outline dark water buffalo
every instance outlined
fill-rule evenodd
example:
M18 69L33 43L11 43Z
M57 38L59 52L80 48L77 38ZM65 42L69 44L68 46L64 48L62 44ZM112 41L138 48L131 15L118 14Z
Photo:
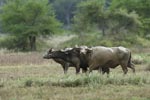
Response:
M74 55L80 59L80 67L87 69L89 66L88 64L89 62L88 56L92 55L90 54L92 53L87 51L87 50L91 49L86 46L81 46L79 47L77 46L68 51L65 51L73 54L76 54ZM102 71L103 75L105 73L109 74L109 68L107 67L102 67L99 69L95 69L101 71ZM84 54L86 51L86 55ZM85 72L87 71L86 69Z
M73 51L70 49L67 49L63 50L53 50L55 51L49 50L49 52L43 57L46 59L50 59L50 58L55 60L56 62L60 63L63 67L65 74L67 71L69 66L70 67L75 67L76 69L76 73L79 73L80 72L80 68L82 68L82 71L85 72L87 71L87 67L83 67L83 63L82 65L81 62L78 56L77 57L78 54L74 52L74 53L72 53Z
M122 47L110 47L112 48L100 46L97 46L95 47L84 49L81 51L81 54L85 56L87 60L89 67L89 71L91 72L92 70L104 68L107 73L109 70L109 68L114 68L118 66L119 65L121 65L122 69L125 75L127 73L128 69L128 67L132 69L134 73L135 71L134 65L131 61L131 53L129 49Z
M73 58L74 57L78 58L80 64L80 68L82 68L84 73L85 72L86 72L88 67L88 63L86 57L87 56L82 56L80 52L83 50L89 48L86 46L82 46L78 47L75 47L70 50L66 51L66 54L67 52L70 56L71 54Z
M56 62L60 64L61 64L61 65L63 68L64 73L66 74L68 70L69 67L73 67L73 64L70 63L62 59L58 58L52 58L51 55L54 51L53 49L49 49L49 51L42 57L45 59L52 59Z

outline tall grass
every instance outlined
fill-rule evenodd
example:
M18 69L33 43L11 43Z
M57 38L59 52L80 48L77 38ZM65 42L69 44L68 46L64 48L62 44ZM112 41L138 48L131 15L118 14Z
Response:
M89 85L87 86L104 85L110 84L117 85L125 85L129 84L134 85L149 84L150 84L150 77L149 80L146 76L145 78L146 74L146 73L134 75L135 74L129 74L131 75L124 76L121 74L113 74L108 77L103 75L99 75L99 73L95 74L94 73L92 74L87 75L71 76L66 76L61 79L56 80L58 81L53 82L52 81L53 85L64 86L85 86Z
M121 74L113 73L108 76L110 77L104 76L106 75L101 75L98 73L93 73L86 75L88 74L72 75L67 75L55 77L42 78L26 78L22 80L20 80L22 84L20 85L23 86L27 87L38 86L46 86L44 85L52 86L69 87L76 87L80 86L82 87L87 86L91 86L91 87L107 85L109 84L114 85L139 85L150 84L150 78L146 77L146 76L150 75L150 73L146 72L141 72L143 73L134 74L132 73L125 76L124 75L120 73Z
M5 66L6 64L6 66L11 65L28 65L32 64L36 65L37 63L37 65L45 63L49 62L47 61L49 60L44 60L43 58L43 54L41 53L35 52L21 53L22 52L14 53L10 53L5 51L5 53L2 49L0 52L0 64L1 66Z

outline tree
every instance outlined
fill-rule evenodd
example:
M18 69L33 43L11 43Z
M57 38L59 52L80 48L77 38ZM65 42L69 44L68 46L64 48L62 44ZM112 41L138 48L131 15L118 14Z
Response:
M90 24L96 24L99 26L97 27L103 30L103 35L105 35L106 19L106 13L104 11L104 0L89 0L81 2L78 6L78 10L77 10L75 15L74 17L74 21L75 29L77 25L77 28L82 27L83 30L90 26Z
M142 22L142 26L140 30L142 29L144 34L146 35L149 34L150 28L149 29L150 23L150 13L149 15L150 7L150 1L148 0L113 0L112 3L111 7L112 11L114 9L128 9L126 10L130 13L131 12L136 12L140 17L140 21Z
M29 44L30 49L31 50L36 50L36 37L42 35L47 35L51 34L56 33L59 28L61 25L55 18L55 14L53 9L52 8L51 4L48 4L48 0L10 0L3 6L2 7L1 12L2 12L0 17L1 19L2 27L4 32L7 33L14 35L18 38L19 38L20 42L23 42L24 40L24 43ZM20 48L23 49L27 48L27 44L25 47L25 48L21 46ZM29 40L29 43L28 42Z
M138 19L140 19L138 15L139 14L137 14L133 11L134 12L129 12L125 9L118 9L114 11L111 11L111 13L109 17L109 27L111 31L111 33L125 33L122 31L126 31L124 32L128 33L135 31L134 32L136 31L137 32L140 25L141 25L141 21Z
M56 0L54 1L53 2L53 6L56 12L56 16L58 20L59 19L62 23L64 23L65 26L67 26L67 28L70 28L70 26L72 22L71 20L74 15L74 11L76 10L76 5L80 2L84 0Z
M108 7L104 6L107 5L105 0L88 0L79 4L78 9L74 18L74 25L77 26L77 30L81 28L84 29L89 26L90 23L92 27L96 25L102 32L103 36L106 35L106 29L108 34L109 33L108 30L112 30L111 33L122 33L122 30L124 30L128 33L129 32L137 29L137 26L138 28L140 24L139 17L136 13L137 12L128 12L128 10L124 9L111 9L112 4L110 7L106 6ZM108 2L110 3L111 2L107 0L107 2Z

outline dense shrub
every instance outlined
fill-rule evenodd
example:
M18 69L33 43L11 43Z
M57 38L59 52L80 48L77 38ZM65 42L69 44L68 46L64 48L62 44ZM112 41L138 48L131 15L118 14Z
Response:
M112 46L118 46L133 47L141 47L139 48L145 47L149 47L148 43L150 42L148 40L138 36L130 35L129 34L127 35L121 36L123 35L110 35L102 36L99 34L85 34L87 35L79 36L74 38L69 41L65 42L63 46L66 47L68 47L78 45L97 46L95 45L107 46L111 47Z
M1 37L0 40L0 48L5 48L10 49L15 47L15 42L14 44L15 38L16 37L7 36L3 36L5 37Z
M133 58L133 63L136 64L143 64L144 62L144 56L140 55L134 55Z
M17 50L17 51L20 50L27 50L28 49L27 46L27 41L25 39L27 38L21 37L9 36L5 36L1 38L0 39L0 48L6 48L10 50L10 49Z
M22 37L8 36L4 36L0 38L0 46L1 50L3 48L10 50L19 51L29 51L30 50L28 42L30 41L26 38ZM42 40L41 38L37 38L36 46L37 44L37 50L41 50L46 47L48 47L48 43L47 45L42 37Z
M28 87L35 86L42 86L47 85L66 87L73 87L84 86L88 86L92 87L106 85L110 84L117 85L125 85L129 84L132 85L136 85L149 84L150 82L150 80L146 78L144 73L144 75L139 74L135 75L131 74L130 75L126 75L126 77L121 74L110 73L112 74L108 77L104 76L105 75L101 75L98 73L92 73L88 75L86 75L84 74L76 76L77 75L67 75L65 76L46 79L47 78L39 79L29 79L25 80L24 85L24 86Z

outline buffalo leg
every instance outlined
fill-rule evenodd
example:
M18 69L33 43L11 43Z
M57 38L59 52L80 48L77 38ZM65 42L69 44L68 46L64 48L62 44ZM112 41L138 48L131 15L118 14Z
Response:
M66 74L65 66L61 66L63 67L64 74Z
M107 66L107 70L106 74L107 72L107 77L109 77L109 74L110 70Z
M64 71L65 74L67 74L68 68L68 66L65 66Z
M80 66L79 65L81 64L77 64L76 67L76 73L77 75L80 71Z
M89 73L93 72L92 71L95 67L94 63L93 65L92 63L89 67ZM100 66L99 69L101 68Z
M68 73L67 72L68 67L67 69L66 66L63 66L64 74Z
M100 66L98 71L100 71L98 72L103 74L102 72L102 68Z
M87 68L82 68L82 73L86 73L87 72Z
M76 74L79 74L80 70L81 69L76 67Z
M102 69L102 74L106 74L105 73L109 74L110 71L108 67L104 67L100 68Z
M93 72L92 71L91 67L90 69L89 67L89 73Z
M125 74L127 74L128 70L126 66L122 65L121 66L124 73Z
M107 77L109 77L109 75L110 69L107 67L103 67L101 68L103 76L106 72L107 73Z
M132 62L131 65L127 66L132 69L133 73L135 73L135 69L134 66L135 66Z
M64 74L67 74L68 69L69 65L68 63L64 63L66 64L62 64L63 70L64 70Z
M64 74L67 74L68 69L69 65L68 64L64 64L62 65L64 72Z

